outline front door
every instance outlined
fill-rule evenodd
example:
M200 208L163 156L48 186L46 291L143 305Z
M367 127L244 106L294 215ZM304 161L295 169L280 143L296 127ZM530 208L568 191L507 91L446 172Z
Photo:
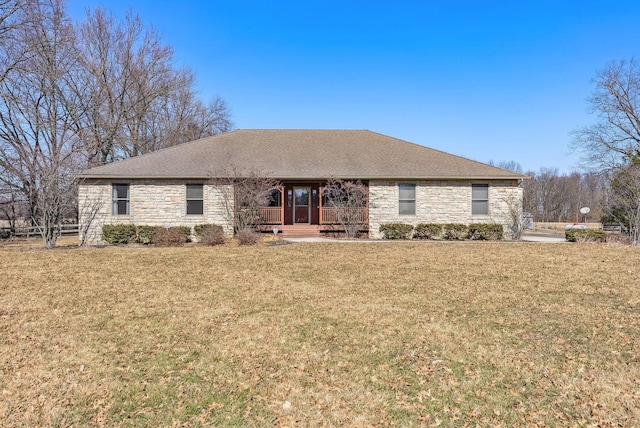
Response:
M294 205L293 209L294 215L294 224L310 224L310 187L294 187Z

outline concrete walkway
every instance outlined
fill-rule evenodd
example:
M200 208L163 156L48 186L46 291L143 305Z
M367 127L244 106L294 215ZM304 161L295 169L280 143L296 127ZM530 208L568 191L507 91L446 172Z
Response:
M408 240L407 241L397 240L358 240L336 239L317 237L310 237L308 238L283 238L283 240L292 243L299 242L303 242L307 243L312 242L322 242L326 243L330 242L345 243L382 243L405 242L420 242ZM558 235L534 234L524 234L522 237L522 241L530 242L553 243L567 243L566 239L562 236Z
M298 242L322 242L326 243L330 242L345 243L374 243L395 242L392 240L379 240L357 239L337 239L317 237L312 237L304 238L283 238L283 240L289 242L293 243Z

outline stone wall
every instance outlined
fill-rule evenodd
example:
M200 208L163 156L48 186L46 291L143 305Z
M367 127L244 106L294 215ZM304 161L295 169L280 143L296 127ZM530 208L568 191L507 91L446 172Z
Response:
M383 238L379 231L380 224L391 223L405 223L415 225L422 223L460 223L464 224L479 223L497 223L503 225L505 233L504 239L511 239L512 213L514 209L521 214L522 208L522 191L516 180L486 181L453 180L441 181L384 181L370 180L369 185L369 229L370 237L375 239ZM489 183L489 215L471 215L471 185L476 183L483 184ZM399 183L416 184L416 215L399 215Z
M198 224L213 223L222 226L229 237L233 234L233 217L227 209L226 201L232 201L232 188L228 186L216 186L204 184L203 191L204 206L202 215L186 215L186 186L187 182L202 183L193 181L177 180L141 180L117 181L121 183L129 183L129 215L112 215L112 182L104 180L87 180L79 186L80 241L90 245L104 244L101 238L101 229L104 224L129 224L171 227L172 226L194 226Z

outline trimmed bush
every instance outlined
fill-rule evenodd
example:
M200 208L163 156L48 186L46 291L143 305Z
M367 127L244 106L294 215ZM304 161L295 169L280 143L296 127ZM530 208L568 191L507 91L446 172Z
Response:
M389 223L380 225L379 230L383 235L383 239L411 239L412 233L414 229L413 225L400 223Z
M217 245L223 245L226 241L223 229L221 226L211 225L212 227L205 228L204 230L199 233L200 241L201 244L210 246Z
M153 237L155 232L158 228L158 226L153 226L143 225L136 228L136 241L141 244L149 245L149 244L153 243Z
M188 241L183 231L176 227L166 228L162 227L158 227L155 231L153 235L152 242L156 245L164 247L181 246Z
M468 227L463 224L452 223L443 225L443 238L447 240L461 240L466 238L468 234Z
M134 225L120 224L115 225L103 225L102 230L102 239L106 242L112 245L125 245L131 242L135 242L136 238L136 228Z
M261 235L255 231L249 228L241 229L237 234L237 238L240 245L254 245L258 243L261 239Z
M112 245L124 245L132 243L138 243L147 245L152 244L156 244L162 246L171 246L180 245L188 241L191 231L190 227L182 226L167 228L156 226L141 225L141 226L120 224L116 225L104 225L102 228L102 239ZM169 235L167 231L172 231Z
M501 240L503 236L503 225L499 224L470 224L468 228L468 239L475 240Z
M606 232L594 229L569 229L565 231L565 237L567 241L572 242L605 242L607 238Z
M426 224L422 223L415 226L413 237L416 239L432 239L439 238L442 233L442 224Z
M218 229L223 232L223 227L215 224L206 223L208 224L199 224L194 226L194 234L197 236L202 237L210 228Z

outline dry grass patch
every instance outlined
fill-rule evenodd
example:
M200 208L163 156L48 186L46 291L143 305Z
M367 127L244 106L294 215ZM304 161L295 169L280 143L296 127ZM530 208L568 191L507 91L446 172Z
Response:
M639 277L637 249L596 245L419 242L371 244L302 244L268 247L112 248L39 251L13 245L0 248L0 264L4 283L0 290L0 394L0 418L6 425L183 426L314 426L319 425L480 426L639 425L640 421Z

